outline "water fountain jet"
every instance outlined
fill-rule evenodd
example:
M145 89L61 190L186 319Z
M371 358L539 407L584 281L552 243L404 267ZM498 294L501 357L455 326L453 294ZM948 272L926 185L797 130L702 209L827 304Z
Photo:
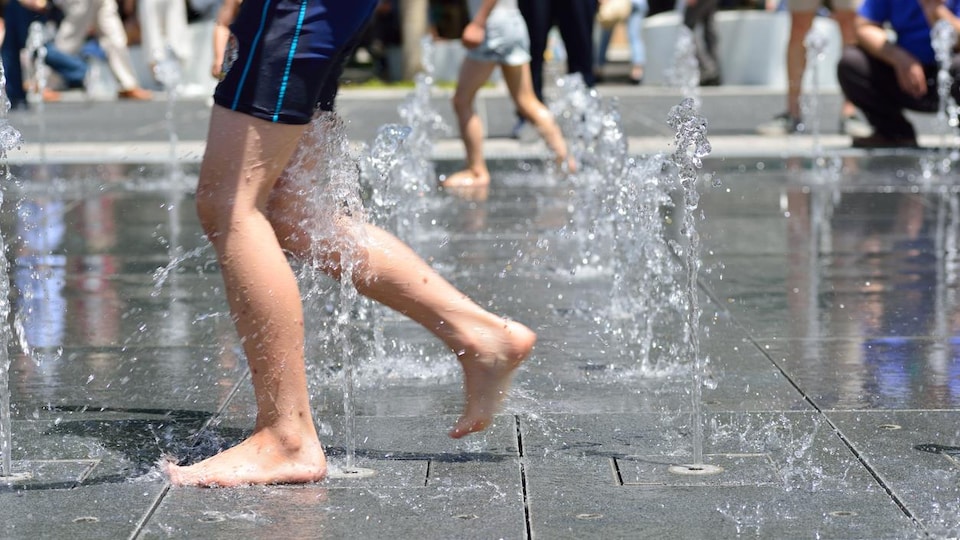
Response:
M21 481L30 477L29 473L17 473L13 471L12 450L12 425L9 380L11 361L9 354L9 345L11 338L11 330L7 323L10 313L10 285L8 263L5 243L0 235L0 321L4 321L4 326L0 330L0 482L9 483ZM0 190L0 207L3 207L3 193L11 177L6 158L8 152L21 146L21 133L7 122L10 103L5 92L6 80L2 65L0 62L0 167L2 167L2 190Z

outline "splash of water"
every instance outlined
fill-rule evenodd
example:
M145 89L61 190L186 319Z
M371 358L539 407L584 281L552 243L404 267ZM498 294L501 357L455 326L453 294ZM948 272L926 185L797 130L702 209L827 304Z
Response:
M681 24L678 28L677 42L671 68L667 70L666 79L673 86L680 89L682 96L686 99L692 99L696 107L700 108L701 100L699 85L700 77L700 69L697 54L696 37L692 30Z
M924 167L924 179L930 179L935 171L942 176L949 174L953 167L953 163L959 158L957 147L958 114L960 110L951 93L951 88L953 81L950 71L957 35L955 28L948 21L942 20L935 23L931 31L931 43L934 49L938 65L937 78L938 107L937 118L937 123L940 133L941 143L936 156L936 162L933 167Z
M806 49L806 55L807 65L811 71L811 92L805 93L801 105L804 120L803 131L807 132L812 135L814 148L813 152L815 164L823 163L820 119L820 69L821 63L825 56L825 51L828 44L828 37L820 27L813 25L804 38L804 45Z
M326 341L320 347L337 347L339 354L322 356L343 358L339 370L343 389L344 431L347 466L352 467L355 451L353 396L355 362L357 357L351 333L358 330L350 319L356 309L358 294L353 281L357 266L362 261L365 232L366 215L360 195L358 159L348 145L343 120L333 112L321 114L312 122L303 136L310 150L296 153L288 168L291 193L287 194L291 200L301 201L303 221L297 225L309 234L310 251L300 270L300 277L307 285L304 294L305 310L313 314L327 311L322 275L336 264L340 274L339 303L334 309L335 319L324 321L329 331L317 333ZM332 248L339 252L339 262L331 261L326 251ZM308 352L316 346L308 336L307 347Z
M29 25L25 48L25 52L32 68L32 80L31 91L35 97L37 117L39 124L39 134L41 163L46 163L46 133L45 102L43 98L43 92L47 87L48 83L49 69L46 63L47 51L46 43L51 39L47 34L45 25L37 20Z
M12 428L10 404L9 371L11 363L8 348L11 337L10 328L0 329L0 477L12 476ZM2 168L2 186L0 186L0 209L3 205L3 191L9 183L11 177L6 158L8 152L20 146L22 140L20 132L8 123L7 116L11 105L5 92L6 82L5 73L0 63L0 168ZM9 269L6 254L6 245L0 235L0 321L7 321L10 313Z
M414 238L419 218L431 202L429 195L435 191L436 185L433 180L436 176L432 155L434 143L437 138L450 132L450 128L432 103L431 96L434 83L433 40L429 37L422 39L423 55L423 70L415 76L415 89L397 109L403 123L387 124L380 128L373 142L364 149L360 156L360 180L368 199L368 211L371 222L405 239ZM383 334L383 321L388 318L390 311L385 307L365 299L364 306L373 334L371 355L376 359L385 357L386 341ZM376 367L376 360L365 364Z
M439 112L432 104L431 97L434 84L433 42L429 36L422 39L423 61L423 70L415 76L415 89L397 109L403 124L410 130L402 143L405 149L402 166L397 171L399 184L405 192L422 201L426 201L426 196L436 190L436 173L432 159L434 141L439 137L449 133L450 129ZM395 232L403 237L407 237L407 233L413 233L417 215L423 211L415 208L413 221L403 223L409 230Z
M169 163L168 163L172 180L179 174L177 164L177 152L178 136L176 131L175 110L182 77L182 70L180 62L174 53L171 47L167 46L163 51L154 51L154 65L153 70L155 79L161 84L166 92L166 104L165 119L168 131L168 137L170 148Z
M704 359L701 355L699 339L701 310L699 303L698 278L701 265L700 252L700 239L696 224L700 196L697 184L698 170L702 165L702 158L710 153L711 147L706 137L707 125L706 119L699 114L699 108L693 99L687 98L671 110L667 121L676 132L676 148L672 158L678 170L678 180L683 196L681 233L686 241L686 245L675 244L675 249L681 254L686 271L685 310L686 317L683 327L683 345L687 347L686 356L693 361L693 382L691 395L694 414L693 445L693 465L703 464L703 424L701 416L702 390L704 383Z
M595 89L587 87L580 74L571 74L557 80L554 97L550 103L550 109L568 142L568 152L578 164L577 174L567 174L555 166L546 169L549 175L558 180L564 173L563 181L568 182L575 188L571 191L576 198L570 223L571 227L563 231L564 235L573 238L577 246L564 252L572 254L570 260L561 262L561 268L572 275L593 275L597 272L610 272L605 264L613 258L613 240L611 205L612 196L611 179L622 176L627 160L627 140L621 128L621 116L615 101L603 100Z

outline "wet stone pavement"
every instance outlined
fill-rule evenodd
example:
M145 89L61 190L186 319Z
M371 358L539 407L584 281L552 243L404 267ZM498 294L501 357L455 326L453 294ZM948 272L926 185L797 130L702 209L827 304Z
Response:
M192 205L193 165L173 182L162 165L14 166L19 183L7 191L1 226L8 243L16 305L34 357L12 343L13 470L30 476L0 485L3 538L735 538L947 538L960 536L960 311L958 241L960 196L950 181L919 182L920 154L844 157L842 175L817 174L808 159L709 159L702 168L720 180L701 184L701 350L710 374L700 402L704 463L723 467L719 474L678 474L669 467L691 463L696 412L691 399L691 359L666 357L647 365L637 360L636 346L610 327L641 326L647 313L613 314L613 272L602 256L610 238L596 237L585 244L571 228L579 205L569 182L539 174L536 163L499 162L488 200L472 201L437 192L419 203L419 216L403 224L403 237L454 284L484 305L533 327L540 336L534 354L521 370L506 408L487 432L457 442L445 436L462 404L457 362L427 332L401 317L361 303L353 313L353 415L345 415L342 345L332 341L339 286L323 280L306 284L311 391L321 434L335 473L347 464L375 471L368 476L337 475L318 484L227 489L171 488L156 469L160 458L200 459L241 440L253 426L254 406L249 377L226 307L212 251L203 239ZM657 336L657 351L684 339L679 325ZM575 255L586 245L602 257L578 266Z

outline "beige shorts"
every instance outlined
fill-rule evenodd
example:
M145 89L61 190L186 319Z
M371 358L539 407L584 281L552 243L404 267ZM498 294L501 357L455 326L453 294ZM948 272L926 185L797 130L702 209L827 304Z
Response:
M831 0L828 2L825 0L787 0L787 9L791 12L815 12L821 7L828 4L830 11L841 10L856 10L859 6L862 0Z

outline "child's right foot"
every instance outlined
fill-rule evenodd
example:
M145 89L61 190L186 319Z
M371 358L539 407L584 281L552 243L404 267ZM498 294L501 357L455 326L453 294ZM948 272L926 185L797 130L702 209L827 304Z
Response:
M506 394L515 371L529 355L536 341L536 334L524 325L511 321L504 320L502 327L495 329L496 335L489 333L481 336L477 349L470 351L466 351L459 356L464 372L464 386L466 397L466 404L463 413L454 427L448 434L453 438L460 438L471 433L483 430L490 425Z
M440 183L441 187L446 188L450 188L479 187L488 186L490 182L490 178L489 173L484 173L473 171L469 169L465 169L452 174L443 179Z
M227 487L253 485L310 483L322 480L326 475L326 458L319 440L308 441L294 448L289 445L289 439L277 437L268 430L259 430L238 445L190 466L180 466L167 462L165 472L174 486Z

